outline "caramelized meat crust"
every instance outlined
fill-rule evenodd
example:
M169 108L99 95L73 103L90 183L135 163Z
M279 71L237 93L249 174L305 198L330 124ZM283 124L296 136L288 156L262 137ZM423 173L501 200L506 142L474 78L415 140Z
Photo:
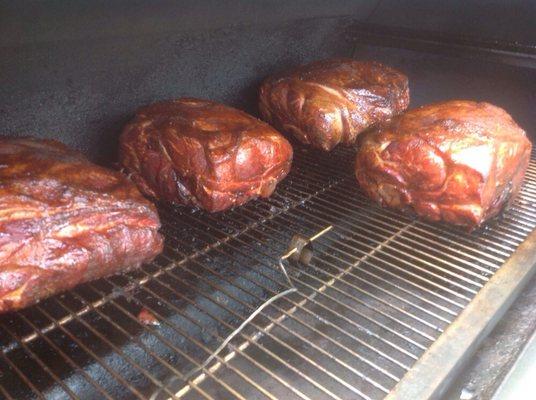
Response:
M259 109L263 119L271 124L278 130L292 134L303 143L328 151L340 143L347 145L353 144L360 133L370 127L404 111L409 103L408 77L394 69L375 62L365 62L348 59L331 59L311 63L297 68L291 71L267 78L260 87Z
M511 203L519 191L530 159L531 145L524 132L504 110L491 104L468 101L450 101L417 108L395 118L389 123L364 135L356 159L356 174L358 182L367 195L383 205L404 210L411 210L418 215L433 221L444 221L473 229L495 215Z
M25 307L53 294L72 288L81 283L134 268L156 256L162 249L163 240L158 231L160 223L155 209L123 175L92 164L80 154L55 141L26 138L0 137L0 313Z
M239 110L210 101L187 98L177 100L155 103L139 110L133 120L125 127L120 139L120 161L133 180L146 195L169 202L196 206L211 212L221 211L244 203L253 198L270 196L278 183L288 174L291 164L293 151L287 140L270 126Z

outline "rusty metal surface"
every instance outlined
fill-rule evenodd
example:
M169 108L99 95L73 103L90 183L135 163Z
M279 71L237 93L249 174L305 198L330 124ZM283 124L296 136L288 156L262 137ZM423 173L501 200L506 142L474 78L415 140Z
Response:
M470 400L486 400L491 399L494 393L501 384L518 357L524 346L536 329L536 277L533 277L516 301L499 322L492 332L483 342L471 359L466 367L451 386L445 396L445 400L458 400L463 396Z
M444 395L448 387L472 355L482 341L491 331L524 287L530 280L536 271L536 231L533 231L517 250L480 291L464 310L422 356L419 360L385 399L391 400L400 399L437 399Z

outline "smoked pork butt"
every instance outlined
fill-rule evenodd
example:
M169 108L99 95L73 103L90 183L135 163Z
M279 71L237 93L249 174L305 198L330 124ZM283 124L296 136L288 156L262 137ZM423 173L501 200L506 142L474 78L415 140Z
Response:
M263 119L279 130L294 135L300 142L328 151L340 143L347 145L353 144L360 133L370 127L404 111L409 103L408 77L394 69L376 62L366 62L349 59L330 59L311 63L266 79L260 89L259 108Z
M162 249L163 240L158 231L160 224L156 210L122 174L94 165L79 153L56 141L25 138L0 137L0 313L25 307L53 294L72 288L81 283L135 268L155 257Z
M120 139L120 159L125 171L144 193L153 198L173 203L189 205L202 208L210 212L216 212L240 205L254 198L270 196L278 183L288 174L291 165L293 152L290 144L283 136L267 124L239 110L214 102L189 98L156 103L140 109L132 121L125 127Z
M367 195L382 205L404 210L411 210L419 216L435 221L444 221L473 229L495 216L512 202L519 191L529 162L531 145L524 132L504 110L491 104L468 101L450 101L421 107L394 118L387 124L364 135L357 153L355 169L358 182Z

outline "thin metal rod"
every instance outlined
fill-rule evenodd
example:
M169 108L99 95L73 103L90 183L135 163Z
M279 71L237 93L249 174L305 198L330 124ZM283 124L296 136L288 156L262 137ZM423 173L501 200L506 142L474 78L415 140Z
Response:
M146 369L140 366L119 348L98 331L95 329L84 320L77 316L76 320L83 324L86 328L99 338L103 342L105 343L124 359L128 363L133 367L138 370L151 381L157 385L163 384L146 371ZM62 324L59 328L65 332L76 343L103 366L107 371L111 373L114 378L135 393L139 397L143 399L144 397L139 391L127 382L122 376L118 374L105 363L91 350L83 343L75 338ZM57 299L55 299L57 303L61 305L66 311L71 312L70 308ZM92 306L85 301L81 296L77 295L78 299L91 308ZM211 397L204 393L203 392L204 397L210 399ZM50 318L50 317L42 308L41 311ZM92 309L92 311L101 312L98 309ZM131 335L130 338L134 339Z
M355 321L348 319L344 316L322 303L318 302L315 300L311 300L314 304L319 306L327 310L340 318L347 319L348 323L349 322L354 325L356 324ZM359 313L361 317L367 319L375 324L383 327L387 330L392 333L396 336L401 336L399 332L393 330L387 327L369 316ZM394 343L387 341L387 344L394 346L400 351L404 351L399 347L394 344ZM316 289L309 285L304 284L308 287L316 291ZM355 313L355 310L351 310L351 312ZM259 249L254 249L255 251L259 251ZM382 338L380 339L384 341L386 339ZM401 338L405 338L403 334ZM409 341L413 341L407 337ZM321 295L326 296L325 293ZM188 216L183 216L186 217Z
M377 223L380 221L374 220L377 225L373 225L367 222L366 223L367 215L362 215L363 219L358 221L353 217L346 212L340 212L334 211L338 207L334 202L329 205L329 210L330 214L338 215L347 219L340 221L340 223L345 223L351 220L356 221L357 223L372 227L372 228L381 230L389 233L389 231L385 229L378 226ZM439 260L447 263L452 267L460 269L467 273L471 274L477 278L482 279L483 277L479 274L475 272L468 271L457 266L444 260ZM318 205L318 202L322 200L319 198L314 198L314 208L317 213L321 210L326 210L326 207ZM471 267L490 273L493 273L487 269L470 264ZM438 258L429 253L425 253L419 250L416 250L421 254L425 254L426 256L438 259ZM404 236L404 240L410 240L414 244L422 245L424 244L416 242ZM399 242L396 243L407 248L412 248ZM457 259L461 262L467 263L466 261L461 259ZM430 251L436 251L428 247L427 250Z
M470 293L474 294L478 291L468 287L429 270L412 263L407 262L404 257L408 257L425 264L431 268L437 269L446 274L463 280L467 279L443 268L434 265L409 254L402 253L402 252L387 246L381 246L382 242L378 240L374 240L369 236L363 234L356 231L346 231L352 233L353 236L358 236L364 239L365 241L370 240L374 242L378 248L377 252L397 259L397 261L402 262L421 272L432 276L449 284L464 290ZM326 224L327 221L321 218L305 212L300 213L309 217L306 223L312 223L318 225ZM286 215L287 218L291 217L300 221L302 217L293 215L293 212L298 210L291 210ZM350 239L355 243L369 248L374 249L375 245L370 245L356 241L355 239ZM394 255L386 250L394 250L394 252L402 255L402 258ZM315 223L309 218L314 218L320 221ZM474 286L481 287L481 285L471 282Z
M181 373L165 360L145 346L139 339L128 332L99 309L93 309L92 311L96 312L116 329L123 333L128 338L131 343L136 343L137 346L171 371L176 374L180 374ZM141 324L138 319L133 316L119 304L112 299L108 304L119 310L124 315L134 322L140 327L158 337L158 339L168 347L173 349L186 358L188 358L185 353L182 352L174 346L168 341L158 334L155 335L155 331L148 327ZM144 376L148 378L152 383L168 392L169 396L174 394L170 392L164 386L162 382L147 372L146 369L138 364L128 356L131 365L135 365L136 369L140 370ZM98 294L102 295L102 292L95 288L94 284L88 284L88 287ZM117 352L117 347L107 341L105 342ZM77 295L77 298L81 301L87 303L81 296ZM120 351L121 357L124 352ZM116 288L120 288L118 286L114 284ZM193 362L190 358L189 361ZM154 312L154 310L149 311Z
M88 374L68 356L45 334L42 334L40 330L23 314L19 312L19 315L34 331L39 333L39 336L63 358L73 369L82 374L86 381L92 385L101 395L108 399L113 399L98 383L93 380L89 374Z
M318 237L320 235L315 235L315 237ZM323 233L322 231L320 234Z
M450 299L445 297L441 296L435 292L433 292L428 289L427 289L430 293L435 295L452 304L462 308L465 306L462 304L457 303ZM450 292L450 290L439 285L434 282L425 279L426 282L439 288L443 290L446 290ZM420 280L424 280L423 279L422 277L418 275L412 274L413 277ZM405 273L409 273L408 272L407 270L403 270L391 264L392 267L397 268L401 271ZM406 279L397 275L392 275L392 273L388 273L397 278L400 279ZM389 262L383 260L379 260L381 261L390 264ZM375 265L373 264L367 263L371 265L369 266L375 267ZM363 252L363 256L369 253ZM458 295L457 292L453 292L453 294ZM407 282L412 283L411 281L404 280ZM362 261L366 263L368 262L364 261ZM257 250L259 249L254 249Z
M387 355L379 350L371 346L367 343L362 341L358 338L352 335L335 325L332 325L335 329L357 341L362 345L369 348L379 354L383 357L388 359L395 363L399 363L396 359L392 359ZM266 259L272 257L268 254L264 253L261 255L265 257L259 259L254 260L266 266L268 266L265 261ZM272 289L265 286L263 284L245 277L245 279L259 286L266 290L271 291ZM265 274L261 271L256 271L261 275L267 279L271 280L275 283L281 285L281 283L275 280L270 276ZM294 318L299 322L305 325L309 329L314 329L314 328L292 315L289 315L289 317ZM236 247L233 247L232 250L233 253L241 253L246 256L248 256L248 254L242 252L242 250ZM224 252L225 247L218 248L217 251L225 255L230 255L231 253ZM299 308L303 311L309 313L312 317L316 317L316 314L304 308ZM295 308L300 306L297 302L289 301ZM400 351L402 350L395 345L389 342L385 343L391 346L395 346L395 348ZM286 313L287 311L283 309L277 308L282 312ZM409 368L405 365L401 364L399 365L405 368ZM315 330L316 333L323 334L322 332ZM407 355L412 356L411 353L407 353ZM351 351L350 349L346 349L347 351ZM361 329L365 329L363 326ZM333 342L337 344L339 342ZM404 349L403 352L406 354ZM212 273L216 272L210 271Z
M210 356L200 366L193 370L189 372L186 376L187 379L198 373L203 369L207 367L217 356L223 349L225 349L232 339L236 336L243 330L245 326L251 323L251 321L267 307L275 301L296 291L296 288L292 287L272 297L265 302L247 317L240 325L236 330L232 332Z
M150 327L142 325L137 318L130 313L122 306L114 301L109 304L111 304L127 317L145 330L153 335L162 343L194 364L198 364L198 362L173 344L161 335L154 329ZM137 338L133 336L107 316L96 309L96 311L117 329L124 333L128 337L131 342L135 342L141 349L154 358L176 375L180 376L181 379L188 380L181 372L148 348L141 342ZM173 329L176 327L168 323L164 317L153 308L146 305L143 306L158 318L160 321ZM209 374L211 378L222 386L227 390L238 398L243 398L239 394L235 392L233 388ZM150 378L155 384L172 396L175 395L165 387L164 383L150 376ZM210 350L203 346L196 340L195 345L201 348L210 354ZM205 392L201 391L198 387L194 385L194 389L204 395ZM179 332L175 329L179 333L183 336L191 340L189 336L183 332ZM91 289L97 293L102 293L92 285ZM145 286L143 289L147 289Z
M290 287L290 288L280 293L274 295L262 304L235 330L226 338L214 353L208 358L205 361L201 366L187 374L187 378L197 373L211 362L228 344L235 336L243 330L245 326L253 320L256 316L262 312L262 310L277 300L294 292L297 291L287 273L286 269L280 261L279 265ZM311 242L313 241L327 232L332 229L332 226L328 226L309 239ZM297 251L296 246L294 248L281 257L281 259L285 259L289 257Z
M441 258L433 254L431 250L427 252L418 249L418 244L415 243L411 246L402 242L402 240L407 240L407 237L402 237L394 245L402 247L408 251L412 251L422 256L422 257L414 256L400 250L390 247L398 253L407 255L416 260L424 262L431 267L431 262L426 261L424 257L429 258L439 263L444 264L450 267L480 280L486 282L489 278L478 273L450 262L445 258ZM459 275L455 273L450 273L450 275L458 277L463 280L474 285L481 287L483 284ZM484 268L473 265L470 267L472 267L488 274L492 274L494 272ZM344 224L340 224L340 230L352 234L355 230L343 227ZM375 226L364 221L361 224L373 228ZM435 263L435 268L445 271L443 268L438 267ZM376 226L377 229L389 232L377 226Z
M382 323L369 316L349 307L345 304L334 298L322 292L318 291L318 289L306 283L301 281L297 281L300 285L312 290L313 292L317 292L320 296L324 297L340 305L347 310L353 314L356 314L363 318L388 331L394 335L399 337L412 344L424 350L425 347L397 331L388 327ZM319 302L315 301L315 305L316 304L328 310L341 318L347 318L342 315L324 304ZM347 320L354 324L356 323L351 320Z
M357 187L351 191L344 185L337 186L337 191L341 194L343 193L350 197L354 196L355 200L360 199L366 203L370 209L375 209L386 214L393 215L397 218L406 218L403 214L385 208L381 208L365 197L357 189ZM449 229L441 229L441 225L430 223L425 220L419 220L419 225L425 226L429 229L439 231L440 235L450 236L457 240L460 238L460 234L454 233L454 227L449 227ZM508 252L506 255L510 254L517 245L515 243L513 248L505 246L505 243L494 243L494 245L505 248ZM349 203L341 197L340 201L345 204ZM486 231L478 233L481 235L486 235ZM487 242L489 239L480 237L479 239L482 239ZM459 231L463 236L466 232ZM331 193L329 190L327 193ZM493 251L495 249L489 249Z
M328 375L349 389L357 393L355 388L334 375L328 370L307 357L276 337L267 332L266 334L272 339L280 344L324 373ZM253 343L258 347L271 356L288 367L318 388L322 390L327 394L331 396L331 392L315 381L298 370L286 363L277 355L258 343ZM254 309L253 306L243 301L226 290L216 285L210 281L204 278L204 276L186 268L182 268L206 284L213 287L226 295L226 296L250 309ZM212 296L197 288L197 292L202 294L207 298L211 299L217 302ZM222 304L218 303L220 307L225 308L228 312L238 315L235 311ZM338 396L334 395L336 399ZM244 291L241 287L240 289Z
M439 258L431 253L436 252L436 250L422 243L420 243L409 238L405 235L395 244L414 251L422 255L443 263L453 268L461 271L472 276L482 280L487 281L487 278L478 273L459 266L443 258ZM334 205L331 210L332 214L347 218L337 226L342 230L344 225L350 225L350 227L347 231L353 232L352 226L349 221L358 221L350 215L344 215L333 210ZM362 225L370 227L373 229L382 231L388 233L389 235L390 231L380 226L381 222L374 220L375 224L369 223L365 217L358 222ZM465 264L482 272L492 274L493 272L486 268L481 267L468 262L468 261L454 257L450 255L446 255L447 257L451 257ZM325 210L325 208L318 205L316 201L314 202L315 211ZM418 249L417 246L423 246L426 248L427 252ZM402 243L402 240L411 242L412 246Z
M235 284L234 283L215 271L208 270L210 273L215 275L231 284ZM239 289L254 297L261 299L259 296L252 292L247 289L240 286ZM246 278L248 280L252 283L263 288L268 291L273 290L269 288L256 281ZM380 352L379 354L383 356L396 363L400 363L396 360L391 358ZM306 328L311 329L315 329L304 322L297 319L297 321L301 322ZM291 334L297 335L296 333L289 330L283 325L280 326ZM288 311L277 307L279 312L281 311L288 314ZM266 317L274 323L274 320L270 317ZM299 304L291 302L295 307ZM370 365L376 368L380 368L373 364L372 364ZM292 315L288 315L290 318L296 318ZM322 334L322 332L315 330L318 334ZM401 366L407 369L408 367L401 364ZM312 343L308 343L312 346L316 346ZM384 372L382 368L378 369L382 372ZM364 362L370 362L367 360L363 359ZM206 268L202 264L201 268ZM357 355L356 356L361 359L361 356ZM335 342L333 343L339 345L339 343ZM351 352L350 348L346 350ZM377 352L379 350L373 349ZM363 343L365 345L367 344Z
M420 310L421 311L448 324L451 321L421 306L382 287L377 285L370 281L359 276L353 272L349 272L348 275L349 276L375 288L386 294L387 296L391 296L402 302ZM398 287L388 281L376 276L376 278L388 285L390 285L399 290L403 291L407 294L417 298L421 301L429 302L429 304L435 307L441 307L436 304L406 289ZM329 254L324 251L320 251L322 262L339 271L344 270L328 260L329 256L335 258L342 263L349 264L335 255ZM359 287L346 281L341 278L341 282L357 290L361 290ZM450 313L454 316L457 314L444 306L441 310ZM322 269L315 266L314 264L310 266L315 270L327 273L327 272ZM268 225L265 227L276 232L276 229ZM355 267L360 263L358 259L352 266ZM328 273L332 278L333 274ZM356 269L357 272L362 270ZM316 254L319 251L315 251Z
M37 389L30 379L24 374L14 362L10 360L8 355L3 352L1 352L2 357L5 361L15 372L21 379L34 393L39 399L45 399L45 398L41 392L41 391Z
M3 398L10 400L14 400L14 398L5 390L3 386L0 385L0 394L2 397Z
M392 275L392 273L390 273L394 278L400 279L409 284L413 286L415 286L422 290L424 290L428 292L432 295L448 302L458 307L463 308L463 305L461 304L456 303L451 300L440 295L428 289L414 283L414 282L406 280L406 279L397 275ZM333 249L348 255L349 255L353 257L353 255L347 252L345 252L339 249ZM267 223L264 228L273 229ZM436 303L432 302L429 304L436 306L437 306ZM374 267L374 264L370 266ZM368 253L364 253L362 254L366 254ZM449 309L444 309L447 310Z
M229 362L237 353L251 363L275 380L291 391L299 397L305 400L310 400L310 398L280 377L271 370L262 365L256 360L244 352L248 345L256 339L248 339L248 337L242 334L247 340L239 346L232 346L233 349L230 353L223 357L223 362L216 363L208 369L212 372L217 371L221 365L228 365ZM196 303L179 293L176 294L187 301L193 306L197 308L204 313L221 324L233 328L227 322L222 320L216 316L212 315L209 311L199 308L199 304ZM188 391L189 384L176 393L176 397L181 397L181 394ZM189 319L193 323L202 328L205 328L186 314L180 314L185 318ZM202 374L193 380L195 382L201 382L204 378L204 374ZM218 333L209 331L214 336L223 339ZM221 306L221 304L211 301L218 306Z
M312 365L338 382L355 393L367 397L353 386L341 379L303 354L298 352L293 348L270 333L270 332L262 331L272 339ZM294 367L287 363L274 353L255 341L253 341L246 336L246 340L250 341L254 345L305 379L316 387L332 397L339 398L333 393ZM206 293L198 288L196 288L197 293L201 294L206 298L210 300L227 311L240 317L235 311L220 303L209 294ZM248 308L252 308L252 306L240 300L221 288L202 278L205 283L223 292L227 296L235 301L239 302ZM202 275L200 275L188 269L183 269L199 278ZM188 283L184 282L185 285L190 286ZM385 389L385 393L389 392ZM255 323L254 326L258 327Z
M51 318L52 322L44 327L39 329L41 333L45 334L52 330L73 320L77 316L82 316L90 311L90 307L86 306L76 312L70 313L59 319ZM21 343L28 343L34 340L39 337L38 332L34 332L30 334L23 337L16 341L11 345L5 346L3 349L4 352L8 352L14 350ZM115 295L113 294L109 294L104 296L96 301L92 303L92 307L97 308L102 306L107 303L109 299L113 298ZM102 280L107 281L107 277Z
M386 263L398 270L407 274L411 274L412 276L413 277L419 280L423 280L430 284L450 293L463 298L464 296L445 287L437 284L438 283L433 282L422 277L422 275L417 275L410 272L406 269L401 269L396 266L388 261L384 260L385 259L378 258L379 261L383 263ZM446 298L443 298L447 301L453 301ZM373 255L372 258L377 258L376 256ZM457 304L461 307L463 307L463 305L459 304ZM469 298L466 298L467 301L469 301ZM365 252L364 252L364 254L369 254ZM306 222L302 222L302 224L304 223ZM452 304L456 304L458 303L454 303ZM353 249L356 250L358 249Z
M420 235L412 230L407 232L407 236L411 236L412 238L405 237L400 239L407 240L413 244L419 244L430 243L444 250L440 254L444 254L447 252L456 252L456 253L466 257L473 257L457 248L449 247L437 241L438 237L429 235L429 232L427 236ZM360 212L359 217L366 221L372 221L366 225L371 227L371 223L381 225L387 228L392 227L392 224L387 223L378 218L374 218L378 215L374 210L363 213L361 209L358 208L353 210ZM323 210L327 208L340 210L340 212L336 212L337 215L342 215L344 208L332 202L329 202L320 198L315 198L315 205L320 203ZM488 269L476 266L468 261L447 253L447 257L451 257L458 261L485 272L494 273ZM348 219L357 223L361 223L363 221L350 214L346 213L345 215ZM484 263L492 268L496 269L498 264L492 263L484 259L479 259L479 262ZM425 244L428 250L432 251L436 250ZM462 243L456 243L457 246L463 247ZM500 262L504 262L504 259L496 259ZM480 255L485 255L489 257L490 256L482 252ZM466 248L475 252L475 249ZM378 227L380 229L385 231L386 229ZM414 237L417 239L412 239Z
M440 286L442 289L450 292L458 296L461 296L456 292L454 292L449 289L445 288ZM318 229L323 224L315 224L315 225L314 229ZM189 216L185 216L186 218ZM469 300L468 298L467 300Z
M155 279L157 283L165 287L177 296L178 296L203 313L219 323L232 329L233 328L230 324L211 313L211 312L201 308L199 304L190 299L158 278ZM170 308L192 323L203 329L212 336L219 339L225 339L216 331L208 330L196 320L191 318L188 314L183 313L181 310L161 296L145 287L151 294L165 303ZM304 394L298 391L285 381L272 373L271 371L254 360L245 353L239 348L239 354L255 364L259 368L272 377L277 380L286 387L302 398L307 398ZM217 363L218 367L213 366L207 369L211 372L215 372L221 365L225 365L236 373L245 378L245 375L238 370L226 363L232 358L226 355ZM197 288L178 278L168 271L166 271L166 275L175 280L177 284L181 284L196 290L198 294ZM184 333L176 326L172 325L173 329L184 336L195 342L196 341ZM201 293L206 298L219 307L223 307L220 303L216 302L212 299L207 297ZM245 335L246 334L240 333L247 340L254 340ZM255 385L254 382L247 378L249 382ZM197 382L198 378L192 381ZM236 350L235 346L232 347Z
M75 400L77 397L73 391L51 370L44 361L42 361L40 357L35 354L25 343L21 343L21 347L24 349L25 353L37 363L43 371L47 373L58 385L62 388L66 395ZM17 335L12 332L5 324L2 328L12 337L16 339Z
M416 333L432 341L436 339L435 338L391 315L379 310L375 307L368 304L357 297L352 295L346 291L332 285L328 285L330 289L335 291L351 301L362 305L378 313L383 316L392 320L402 325ZM354 289L375 300L388 306L404 315L433 329L441 332L441 329L435 325L430 323L415 315L387 302L384 300L358 287L354 286ZM331 274L319 268L315 269L330 277L334 283L341 282L347 285L352 286L337 275ZM324 281L309 273L304 270L300 270L296 268L290 267L299 273L306 276L314 281L321 283L324 283ZM350 271L344 271L346 276ZM346 303L342 302L340 303L350 307ZM350 265L349 268L354 268L354 265Z
M203 266L202 263L201 266Z
M349 197L352 197L352 201L359 201L363 206L367 208L367 212L371 210L381 214L384 216L393 216L396 220L407 219L403 214L386 208L381 208L359 193L356 188L352 191L346 192ZM423 225L428 229L424 230L424 234L429 234L429 230L436 231L440 234L441 237L453 237L457 243L460 239L464 239L466 232L462 232L461 237L458 233L454 233L452 227L448 229L442 228L442 225L430 223L425 220L419 220L419 225ZM342 198L341 200L347 208L355 205ZM343 192L349 189L341 185L338 189ZM507 247L508 253L501 253L507 257L511 252L511 249ZM333 191L326 192L331 196L333 196ZM474 245L472 241L468 243L474 247ZM499 251L496 249L489 249L493 251ZM423 229L416 226L416 229Z

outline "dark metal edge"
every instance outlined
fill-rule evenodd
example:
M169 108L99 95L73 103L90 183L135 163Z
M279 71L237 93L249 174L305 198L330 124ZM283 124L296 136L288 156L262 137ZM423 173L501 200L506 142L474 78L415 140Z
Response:
M536 230L534 230L507 261L478 293L456 319L430 347L407 373L386 398L386 400L417 399L438 399L445 394L446 390L454 379L461 371L474 352L504 314L536 271Z
M362 33L369 35L388 37L399 39L404 38L426 42L435 43L441 43L460 46L490 50L502 51L522 55L532 56L536 55L536 45L503 40L487 40L472 36L464 36L451 33L443 33L436 31L417 30L408 28L398 27L393 27L364 22L359 22L354 25L354 32Z
M349 40L355 43L377 45L385 47L402 48L413 50L473 58L485 58L493 62L504 63L519 66L536 68L536 46L532 46L509 42L479 40L474 38L456 36L451 34L441 34L436 32L418 31L405 28L395 28L365 23L355 22L349 32Z

